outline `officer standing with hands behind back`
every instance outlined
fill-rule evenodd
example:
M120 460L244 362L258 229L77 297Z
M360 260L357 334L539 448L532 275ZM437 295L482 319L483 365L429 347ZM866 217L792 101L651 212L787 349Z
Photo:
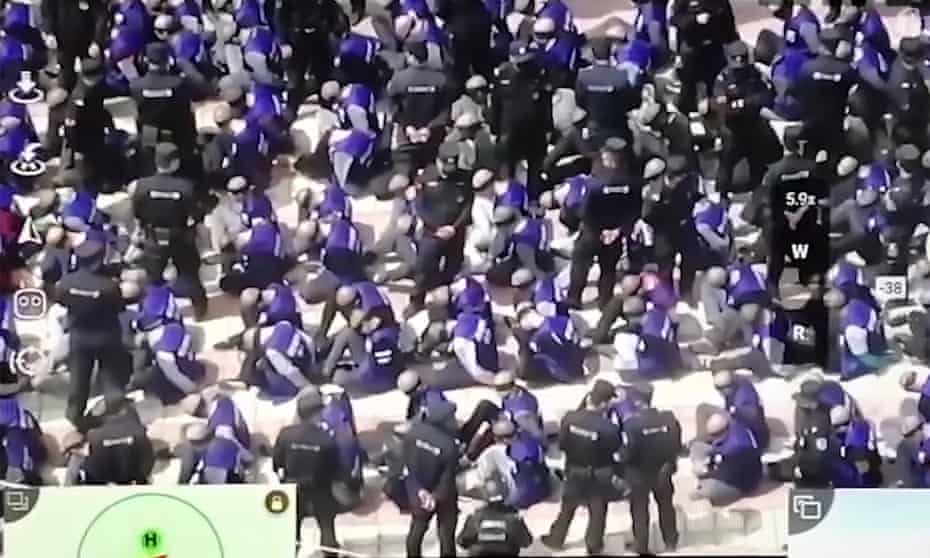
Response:
M69 355L70 387L66 415L79 432L86 432L87 428L84 412L91 389L91 381L94 368L98 365L107 393L121 393L129 379L131 359L127 350L122 344L122 331L119 316L125 305L118 280L104 273L103 267L106 255L106 245L94 240L86 240L73 249L78 269L64 275L55 287L54 300L67 309L67 329L69 333Z
M624 477L630 486L629 502L633 526L635 551L640 554L649 554L649 532L650 528L649 497L651 493L658 507L660 528L665 545L665 551L673 551L677 548L678 534L676 523L676 513L672 500L674 492L672 477L676 471L677 458L682 449L681 425L671 411L660 411L650 406L639 407L632 417L625 418L623 424L621 457L624 467Z
M583 505L588 508L589 521L585 536L585 543L589 555L596 555L603 551L608 495L616 490L615 474L617 465L616 459L621 443L619 427L607 418L607 406L615 396L613 386L605 382L598 382L587 398L585 408L567 413L562 421L559 436L559 447L565 452L565 477L560 510L548 533L540 538L545 546L557 550L562 549L572 520L578 507Z

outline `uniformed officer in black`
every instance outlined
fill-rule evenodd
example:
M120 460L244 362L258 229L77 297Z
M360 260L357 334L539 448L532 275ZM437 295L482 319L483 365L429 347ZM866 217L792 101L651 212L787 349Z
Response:
M443 139L453 99L448 78L445 73L431 68L427 63L428 51L425 43L418 41L406 44L408 66L396 73L387 85L387 94L395 105L394 118L396 145L392 152L395 173L412 179L416 172L432 162Z
M103 409L95 409L87 419L87 423L93 425L86 437L88 452L78 473L78 483L88 485L114 485L147 484L155 462L154 448L138 413L130 401L121 395L105 397L102 405Z
M611 43L609 39L601 38L593 41L591 45L592 57L592 65L579 71L575 87L576 103L588 112L589 126L604 137L621 137L631 146L633 139L627 121L628 113L640 104L639 88L629 82L628 75L611 62Z
M495 69L495 80L491 109L491 128L497 133L503 169L508 177L514 177L518 164L525 159L527 165L527 176L526 183L531 201L535 201L543 189L541 174L549 133L552 129L551 90L542 65L537 59L537 53L525 42L518 40L509 45L509 60Z
M142 158L142 174L152 171L152 151L158 142L170 142L176 144L183 155L186 172L195 172L201 165L197 152L197 138L195 118L191 103L204 97L209 93L209 85L194 78L199 72L184 72L184 65L191 64L184 59L175 59L170 44L155 41L146 47L145 56L147 70L144 75L130 82L130 89L137 108L137 126Z
M726 64L723 45L740 40L730 0L675 0L671 10L671 24L677 29L678 45L677 52L681 59L681 66L678 71L682 89L679 99L679 108L686 114L697 110L698 85L703 83L709 96L716 77Z
M649 509L649 497L651 493L658 507L660 528L665 545L666 552L675 550L679 541L676 523L676 512L672 501L674 492L672 477L676 471L677 459L682 450L681 426L674 414L669 411L660 411L650 406L640 406L633 416L624 418L623 426L621 458L624 466L624 478L630 488L629 501L632 520L635 549L639 554L648 554L650 522Z
M330 549L338 548L335 530L335 520L338 508L332 489L334 483L340 479L341 470L338 449L335 439L321 424L320 413L324 407L322 397L316 387L310 387L298 396L297 411L299 422L282 429L276 440L272 454L274 468L281 481L295 483L297 487L297 532L299 541L303 519L313 514L320 532L320 544ZM324 550L323 555L329 558L336 557L335 553Z
M310 94L317 92L323 83L329 79L333 69L333 38L341 36L350 29L348 17L335 0L278 0L275 12L276 31L292 49L291 55L286 61L288 81L288 106L296 115L296 110Z
M843 128L850 89L858 82L858 76L851 64L852 50L852 38L846 28L832 27L823 30L820 35L823 52L815 58L804 63L797 77L790 85L789 94L795 97L800 103L806 138L809 142L809 156L823 163L829 168L835 167L836 163L845 152L845 136Z
M770 106L774 100L774 93L770 85L751 61L747 45L741 41L727 45L726 50L728 65L717 77L713 91L713 104L719 114L723 117L724 125L721 151L716 180L717 191L725 195L733 190L733 171L738 162L745 158L749 166L749 179L743 191L757 187L768 166L778 159L781 150L779 141L768 121L760 114L761 110Z
M592 186L583 203L580 216L581 220L580 233L572 254L571 273L566 304L580 308L582 292L587 282L588 273L595 257L597 257L600 273L598 284L598 301L602 308L612 297L616 279L616 267L623 249L624 237L630 233L635 222L640 217L642 183L639 177L628 171L628 163L623 156L626 145L621 138L609 138L599 153L592 170Z
M829 183L823 176L824 170L813 161L804 157L806 128L794 125L787 128L784 135L785 156L771 167L763 179L761 192L767 196L771 213L762 226L769 244L769 253L767 278L775 293L787 258L799 271L799 280L805 284L815 275L825 278L829 262Z
M458 88L462 88L470 76L478 74L490 80L494 64L494 58L491 47L491 31L493 23L492 16L480 0L454 0L456 1L439 3L439 15L445 23L445 28L451 36L452 58L452 73Z
M118 281L103 271L106 254L105 244L92 240L85 240L74 249L77 269L65 274L55 287L54 300L67 309L67 330L69 334L69 356L70 388L66 416L80 431L85 432L84 412L91 389L91 378L96 365L107 393L121 393L129 380L131 365L129 353L123 345L119 315L125 308Z
M155 149L157 174L138 180L131 189L133 211L143 236L143 253L140 265L146 272L149 281L159 282L169 261L173 262L178 274L174 289L180 297L190 298L197 318L203 317L207 310L207 297L199 275L200 256L196 243L196 222L203 216L198 204L198 194L192 181L176 174L180 166L180 155L177 146L167 143L159 143Z
M484 493L487 504L480 508L467 518L458 538L458 545L470 552L469 556L517 556L532 543L533 538L519 512L506 504L505 485L497 479L491 479L484 484Z
M899 55L892 65L887 82L887 91L890 101L890 107L893 118L892 138L897 145L909 143L916 145L922 151L928 149L928 126L930 126L930 93L926 84L927 70L925 63L927 48L922 39L914 37L901 39L899 47Z
M585 409L568 412L562 420L559 436L559 446L565 454L565 476L560 510L548 533L539 539L548 547L555 550L562 549L572 520L579 506L587 506L589 519L585 537L586 548L590 555L597 555L603 550L605 524L608 505L608 494L615 492L617 481L617 459L621 444L619 427L606 417L607 406L615 395L613 387L605 382L595 386L587 399Z
M455 439L457 428L455 420L455 406L447 401L435 401L428 405L423 420L414 421L403 441L404 462L409 473L407 482L411 504L411 522L406 541L406 555L410 558L419 558L422 554L422 542L432 517L436 516L441 556L456 556L455 536L458 514L458 492L456 482L456 473L459 460L459 452Z
M448 142L441 145L435 166L425 170L418 180L422 186L415 201L416 212L424 226L418 245L414 276L415 285L405 315L410 315L423 307L426 292L444 284L449 284L462 268L466 230L470 220L473 195L469 173L458 168L459 149L457 144Z
M68 91L72 90L76 84L75 61L87 55L92 44L101 50L107 38L108 1L102 0L43 0L41 3L43 30L53 36L57 45L57 60L60 67L59 85ZM99 50L97 56L103 53Z

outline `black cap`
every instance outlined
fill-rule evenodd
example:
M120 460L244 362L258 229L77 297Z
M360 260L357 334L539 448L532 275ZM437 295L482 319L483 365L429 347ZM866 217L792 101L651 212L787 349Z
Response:
M790 125L785 128L783 135L783 142L786 148L792 151L796 152L800 151L802 143L805 139L804 135L805 135L803 126L799 125Z
M821 382L814 380L804 380L801 384L798 392L793 397L799 406L810 409L816 408L819 404L819 399L818 397L821 386Z
M670 156L666 162L666 172L670 175L680 175L688 173L691 169L689 163L688 158L682 155L676 154Z
M99 241L87 239L74 248L74 254L77 260L78 266L98 261L102 258L105 252L105 245Z
M438 152L438 159L444 161L454 161L457 163L459 155L459 149L457 144L453 142L445 142L440 145Z
M161 42L154 42L147 45L145 52L145 57L150 64L161 66L167 65L172 57L172 52L171 48L167 43Z
M727 44L725 48L725 53L728 58L736 58L741 57L748 58L749 54L749 49L747 44L742 41L738 41Z
M617 137L611 137L606 140L603 145L603 150L611 152L619 152L623 151L626 147L626 141L621 138Z
M509 49L509 56L516 61L523 61L531 59L535 54L531 46L527 42L520 40L516 40L511 43Z
M83 58L80 63L81 73L82 76L91 77L98 77L103 75L104 71L103 65L100 59L96 58Z
M297 407L298 416L302 419L306 419L311 417L324 406L323 399L318 389L309 389L302 393L298 396Z
M910 37L906 38L901 38L899 45L899 50L903 56L911 58L918 58L923 56L925 51L924 43L920 38L914 37Z
M442 424L455 416L456 406L452 402L445 400L434 400L428 404L425 410L425 420L433 424Z
M605 37L591 39L591 49L592 55L595 60L609 60L611 53L612 41Z
M613 385L605 380L599 379L594 384L590 393L589 402L594 405L599 405L607 403L616 397L616 391Z
M155 163L158 168L167 168L180 161L180 156L178 148L174 143L160 143L156 145L155 152Z
M406 52L412 55L417 61L422 62L426 61L428 57L428 51L425 42L421 41L410 41L405 44Z

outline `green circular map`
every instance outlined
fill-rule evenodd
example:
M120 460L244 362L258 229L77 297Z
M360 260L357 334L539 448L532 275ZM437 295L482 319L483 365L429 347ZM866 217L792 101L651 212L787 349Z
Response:
M77 558L224 558L223 547L216 529L205 515L189 503L179 498L163 494L141 494L124 498L109 505L93 519L85 532L78 549Z

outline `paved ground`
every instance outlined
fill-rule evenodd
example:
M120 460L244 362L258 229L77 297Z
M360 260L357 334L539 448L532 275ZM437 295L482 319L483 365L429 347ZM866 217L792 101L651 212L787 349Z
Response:
M711 514L704 507L688 502L687 495L695 481L688 467L682 467L676 479L679 489L676 501L684 511L681 522L685 531L682 550L690 552L716 552L736 555L780 552L785 541L784 488L768 487L762 494L737 506L742 510L727 514ZM402 553L402 536L407 524L390 505L371 504L364 512L339 518L339 535L348 548L369 555L392 555ZM695 417L699 403L718 401L707 372L698 371L679 378L655 382L655 405L675 411L682 422L688 440L697 432ZM214 350L211 345L239 329L236 302L213 291L209 317L195 326L203 333L202 357L213 366L217 378L235 377L241 360L235 352ZM898 374L911 366L902 362L880 375L859 379L848 384L849 391L858 399L866 415L877 420L897 415L900 407L914 406L898 388ZM399 393L391 393L357 400L354 407L361 432L374 443L373 433L403 418L404 400ZM537 391L547 420L556 422L564 411L577 405L592 377L599 374L611 375L608 357L594 357L587 362L590 375L586 384L550 386ZM254 432L271 441L281 426L293 419L293 404L276 405L256 399L250 392L235 393ZM765 380L757 384L777 433L791 431L792 403L790 396L799 381ZM53 440L70 430L63 418L63 383L50 382L45 393L25 396ZM297 209L291 201L292 192L309 185L291 172L286 161L276 169L277 182L271 192L281 221L293 226ZM629 3L597 0L571 0L579 26L585 29L598 28L609 15L630 16ZM151 419L151 435L170 446L178 440L180 426L194 420L172 409L162 409L148 400L142 405ZM388 205L371 199L355 200L355 218L364 225L363 234L368 241L384 227L390 213ZM741 33L751 44L760 28L778 29L766 10L751 2L737 1ZM614 504L609 517L610 552L622 552L622 534L629 529L626 507ZM453 391L450 396L458 405L463 419L481 398L494 398L492 390L474 387ZM555 504L543 504L529 512L531 528L537 536L544 533L556 510ZM494 291L495 310L502 314L510 313L510 292ZM407 303L405 285L399 285L389 293L399 313ZM572 529L570 552L580 551L582 516ZM158 482L172 482L176 463L161 463ZM508 334L502 348L504 364L514 361L515 344ZM115 106L120 126L133 129L132 117L123 107ZM198 109L199 123L206 127L212 104L205 104ZM125 213L125 203L117 197L108 201L115 214ZM312 136L313 118L308 115L298 126ZM312 548L315 532L308 524L305 533L308 548ZM318 318L319 308L307 308L306 317L311 322ZM215 279L215 270L204 270L209 283ZM45 126L40 107L35 116L40 126ZM594 318L590 309L582 314L591 322ZM273 480L266 468L262 480ZM542 548L534 545L532 553L542 553ZM40 333L43 328L22 324ZM911 25L901 21L902 29Z

